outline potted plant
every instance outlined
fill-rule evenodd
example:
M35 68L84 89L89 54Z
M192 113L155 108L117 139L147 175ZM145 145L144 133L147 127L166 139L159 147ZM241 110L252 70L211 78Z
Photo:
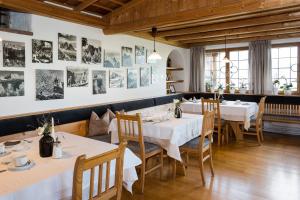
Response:
M247 90L247 84L243 81L245 80L241 80L240 88L239 89L239 93L242 94L246 94Z
M212 88L213 86L211 82L212 81L207 81L206 84L206 92L212 92Z
M224 93L224 88L222 84L220 83L219 82L218 86L217 90L218 88L218 93L221 95L225 94Z
M278 93L280 82L279 80L274 80L273 83L273 93L274 95L278 95Z
M229 83L227 86L228 91L229 89L230 94L235 94L235 83L231 83L233 82Z
M292 83L288 84L283 84L283 86L281 86L281 89L283 89L285 95L292 95L292 91L291 88L293 87Z

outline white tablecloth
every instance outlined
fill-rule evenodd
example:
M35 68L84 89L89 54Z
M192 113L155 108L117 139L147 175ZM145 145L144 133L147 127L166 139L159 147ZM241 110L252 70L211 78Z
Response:
M62 147L66 153L66 157L62 159L42 158L39 155L38 145L39 137L29 138L34 141L28 145L30 149L21 153L26 155L35 162L35 166L32 169L24 171L9 171L0 173L0 200L48 200L71 199L74 167L76 159L79 155L85 154L89 157L104 153L117 148L117 146L112 144L102 142L66 133L57 133L62 143ZM133 184L138 178L134 167L141 164L141 160L128 149L126 149L124 159L124 178L123 176L124 185L130 192ZM84 193L87 195L89 182L89 171L86 171L84 175L83 184ZM114 181L114 173L115 163L112 161L110 178ZM19 152L12 152L11 156L19 154ZM1 170L7 166L0 164ZM0 162L7 158L1 156ZM114 183L111 181L111 187ZM87 199L86 195L83 199Z
M144 122L142 127L143 131L144 141L150 142L158 144L164 148L169 156L177 160L181 161L180 151L178 147L193 139L201 134L203 117L204 116L200 115L190 114L184 113L181 119L173 118L166 121L157 123L149 122ZM118 132L117 121L115 118L111 123L109 129L112 133L112 143L117 143L119 139L118 138Z
M252 116L255 116L258 110L258 106L257 103L253 102L242 102L238 104L234 101L226 101L226 104L220 104L220 106L221 118L225 120L234 121L240 121L244 122L244 126L247 130L250 126L250 121ZM202 112L202 106L201 102L196 103L190 102L185 102L180 105L183 111L183 112L188 113L201 114Z

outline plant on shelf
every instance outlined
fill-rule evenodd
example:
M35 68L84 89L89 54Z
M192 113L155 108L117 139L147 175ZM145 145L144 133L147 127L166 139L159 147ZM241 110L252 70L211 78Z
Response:
M288 81L286 77L284 76L280 76L282 77L280 78L285 80L285 84L284 84L279 88L283 89L285 95L291 95L292 94L292 90L290 89L294 86L293 85L292 83L288 83Z
M246 94L247 90L247 85L244 81L246 80L242 79L241 81L239 90L240 94Z
M230 91L230 94L234 94L235 92L235 83L231 82L232 83L227 84L227 90Z
M212 92L212 88L213 86L211 82L212 81L206 81L205 85L206 87L206 92Z
M291 83L287 84L284 84L279 88L283 89L285 95L291 95L292 94L292 90L291 89L293 86L293 84Z
M280 81L278 80L274 80L273 83L273 93L274 95L278 95L278 91L280 83Z
M218 89L218 93L221 95L224 94L224 88L222 84L220 83L219 82L217 89Z

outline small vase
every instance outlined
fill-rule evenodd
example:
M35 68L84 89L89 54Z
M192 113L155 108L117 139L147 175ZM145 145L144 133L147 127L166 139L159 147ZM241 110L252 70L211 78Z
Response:
M175 118L181 118L182 116L182 111L180 107L181 106L176 106L174 116L175 114Z
M218 92L221 96L222 95L224 94L224 90L223 89L219 89Z
M51 134L44 134L42 138L39 141L39 152L41 157L51 157L53 152L54 139L49 135Z
M246 88L240 88L239 91L240 89L240 94L246 94L246 90L247 92Z
M285 91L284 89L284 94L287 95L292 95L292 93L291 89L286 89Z
M235 94L235 88L231 88L230 90L230 94Z
M274 87L273 89L273 93L274 95L278 95L278 88Z

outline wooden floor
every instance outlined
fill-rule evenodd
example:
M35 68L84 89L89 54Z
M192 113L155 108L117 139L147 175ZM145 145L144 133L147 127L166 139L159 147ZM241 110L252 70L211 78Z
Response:
M300 200L300 136L291 136L265 133L265 141L262 146L258 146L252 138L247 138L245 142L241 143L237 143L233 141L228 145L220 148L214 146L214 157L215 177L211 179L209 169L206 164L206 175L207 185L202 188L199 169L196 165L196 159L191 160L192 166L188 167L186 176L177 176L176 180L165 177L166 180L160 181L158 174L149 175L146 179L145 192L142 196L135 188L133 197L128 191L123 191L122 199L136 199L140 200L144 199L155 200L169 199L176 200L183 200L187 199L196 200L204 199L207 200L211 199L224 200L258 200L262 199L275 200ZM166 174L168 171L168 166L166 166Z

